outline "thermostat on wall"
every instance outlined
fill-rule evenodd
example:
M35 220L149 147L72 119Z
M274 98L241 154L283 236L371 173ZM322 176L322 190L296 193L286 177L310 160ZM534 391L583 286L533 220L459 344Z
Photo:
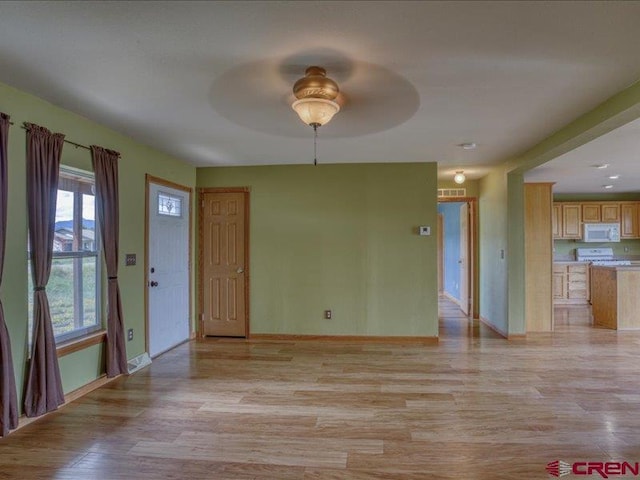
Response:
M430 226L419 226L419 235L424 236L429 236L430 234Z

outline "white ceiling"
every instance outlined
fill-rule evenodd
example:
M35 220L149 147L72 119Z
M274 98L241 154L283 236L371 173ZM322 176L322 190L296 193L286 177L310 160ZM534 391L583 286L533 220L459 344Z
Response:
M526 182L556 182L552 190L556 193L617 193L640 192L640 118L554 159L524 174ZM604 185L612 185L611 189L605 189ZM609 176L618 176L618 179L610 179ZM607 164L607 168L596 168Z
M292 85L310 64L321 64L339 84L346 100L342 111L319 132L319 163L438 161L442 176L463 168L470 178L478 178L492 165L526 149L640 78L640 2L381 2L230 2L65 2L4 2L0 2L0 80L92 119L197 166L312 163L312 130L302 124L290 107ZM464 142L477 142L478 148L467 152L456 146Z

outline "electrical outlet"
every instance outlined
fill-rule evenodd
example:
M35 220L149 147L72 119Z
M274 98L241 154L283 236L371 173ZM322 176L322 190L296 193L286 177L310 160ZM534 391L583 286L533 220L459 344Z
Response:
M127 332L127 337L128 341L132 341L133 339L134 334L134 330L133 329L129 329Z
M332 319L332 310L325 310L324 313L324 318L327 319Z
M624 247L624 252L627 253L629 252L629 247L627 246Z

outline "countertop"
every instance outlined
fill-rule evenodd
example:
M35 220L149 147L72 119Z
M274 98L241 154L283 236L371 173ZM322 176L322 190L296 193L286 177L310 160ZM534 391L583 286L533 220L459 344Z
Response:
M633 264L631 265L591 265L591 269L606 269L618 271L640 271L640 264Z

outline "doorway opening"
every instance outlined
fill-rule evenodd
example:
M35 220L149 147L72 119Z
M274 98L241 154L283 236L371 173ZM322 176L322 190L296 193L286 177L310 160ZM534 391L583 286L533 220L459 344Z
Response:
M438 270L439 317L452 317L472 320L478 318L477 259L477 207L475 198L463 197L465 198L440 199L438 205L438 226L437 230ZM446 335L446 329L442 332Z

